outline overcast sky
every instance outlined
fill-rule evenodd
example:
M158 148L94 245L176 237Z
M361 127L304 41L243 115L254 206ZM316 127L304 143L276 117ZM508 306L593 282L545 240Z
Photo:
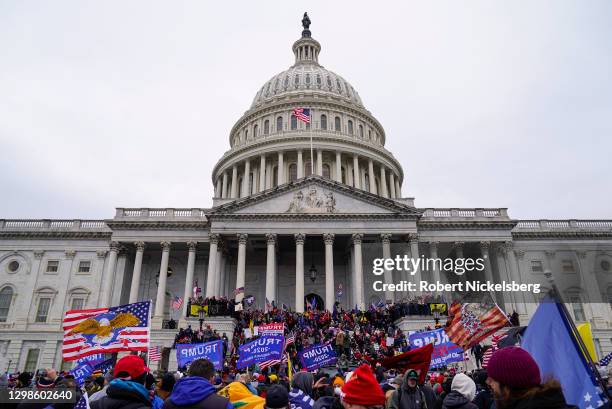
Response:
M309 11L313 36L322 44L320 64L346 78L359 93L365 105L386 129L388 149L401 161L405 175L402 195L416 198L417 207L507 207L514 218L612 218L612 1L383 1L311 1L304 3L281 1L12 1L0 1L0 218L112 218L116 207L211 207L213 190L210 171L229 145L228 134L235 121L248 109L257 90L269 78L293 64L292 43L300 37L302 13Z

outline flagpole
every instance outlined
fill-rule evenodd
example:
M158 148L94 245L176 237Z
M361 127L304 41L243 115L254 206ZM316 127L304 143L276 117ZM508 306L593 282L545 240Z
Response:
M546 275L552 287L551 291L555 300L559 306L561 314L568 324L573 338L577 342L582 354L586 359L588 365L596 380L599 384L602 390L606 395L608 399L612 399L612 397L608 390L607 386L601 377L586 347L574 322L569 313L561 295L550 272L544 275Z
M148 324L149 326L149 335L147 339L147 359L146 364L148 368L150 364L150 356L149 352L151 344L151 316L152 304L152 300L149 300Z

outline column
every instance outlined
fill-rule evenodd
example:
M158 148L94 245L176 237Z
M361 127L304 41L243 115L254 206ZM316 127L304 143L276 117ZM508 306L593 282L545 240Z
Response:
M355 288L355 293L356 297L355 302L360 310L364 310L365 308L364 302L363 283L363 275L362 252L361 243L362 245L363 234L353 234L352 238L354 254L353 281Z
M325 233L323 237L325 245L325 301L326 309L331 312L333 311L333 307L335 300L334 268L333 253L333 244L335 236L333 233Z
M188 258L187 263L185 284L183 301L182 316L181 318L187 317L188 300L192 295L194 279L195 262L197 243L196 241L187 241L188 253Z
M223 174L222 189L221 197L223 198L227 198L228 192L227 193L228 187L228 176L227 172L224 172Z
M510 281L508 271L506 265L505 249L503 245L497 246L497 264L498 268L499 282L506 281ZM498 294L498 300L501 300L503 304L503 308L507 311L511 309L516 311L515 304L513 298L512 293L508 293L500 291L496 294Z
M260 161L259 182L259 190L260 192L266 189L266 159L265 155L262 154L260 157Z
M377 194L374 171L373 162L370 158L368 161L368 177L370 189L369 188L370 193Z
M438 251L437 253L439 242L435 241L433 242L429 242L430 254L430 258L433 259L437 259L438 257ZM440 282L440 271L438 267L438 263L434 262L433 277L432 277L434 282Z
M399 180L399 177L395 179L395 183L396 189L395 187L396 192L396 196L397 198L401 198L402 197L401 188Z
M392 235L386 233L381 235L382 246L383 254L383 259L390 259L391 257L390 241ZM392 275L392 271L385 268L384 275L384 280L385 284L390 284L393 282ZM385 300L389 301L393 301L393 292L388 290L385 293Z
M357 154L353 154L353 171L354 187L359 189L361 188L360 181L360 174L359 163Z
M276 242L277 238L276 234L272 234L268 233L270 234L266 234L267 248L266 271L265 298L271 303L276 300L276 264L275 260L276 254Z
M593 324L595 328L608 328L608 323L605 321L610 321L611 314L610 303L604 303L599 289L599 285L597 281L596 273L593 269L585 268L584 266L587 256L587 251L576 251L576 258L578 265L578 273L582 280L582 287L586 292L585 306L590 307L593 320Z
M109 254L108 263L106 267L106 271L104 275L105 279L104 284L104 300L102 303L101 307L110 307L111 302L112 290L112 286L114 282L115 278L115 273L119 248L119 243L115 241L110 241L110 250Z
M317 150L317 165L316 169L317 171L317 175L322 176L323 176L323 161L322 150Z
M463 259L464 257L464 242L458 241L455 243L456 258L459 259Z
M246 247L248 236L247 234L237 234L238 240L238 250L237 271L236 288L245 287L245 279ZM236 296L236 302L240 302L243 300L245 292L243 291L242 293Z
M489 249L490 251L490 242L486 241L480 241L480 245L482 257L484 261L484 270L485 280L494 283L491 263ZM492 296L497 303L497 298L495 294L491 293Z
M302 233L295 233L296 251L296 291L295 295L296 301L296 312L300 313L304 313L304 243L306 235Z
M217 265L216 267L217 259L217 252L219 240L219 235L214 233L209 235L210 244L209 249L208 264L206 286L205 297L209 298L213 296L215 290Z
M298 150L297 155L297 179L302 179L304 176L303 155L303 151L302 150Z
M231 198L235 199L238 195L238 176L237 165L233 165L232 171L231 192Z
M242 192L241 197L245 197L249 196L250 192L249 193L250 172L250 160L247 159L245 162L245 167L244 171L243 180Z
M386 172L385 167L381 165L380 168L380 173L381 171L380 178L380 185L381 191L380 193L382 197L389 198L388 194L386 178Z
M217 246L217 258L215 268L215 280L214 291L213 293L215 297L220 297L222 291L223 275L224 273L222 261L223 257L224 245L221 237Z
M285 183L284 166L284 161L283 152L279 152L278 155L278 183L277 181L278 186L279 186Z
M419 242L417 234L409 234L408 239L410 246L411 258L415 260L419 259ZM417 288L418 290L420 282L422 279L421 272L420 268L417 268L416 271L410 273L413 278L411 281L416 283ZM420 294L420 291L417 290L416 294Z
M335 166L336 172L335 176L335 180L340 183L342 183L342 177L341 158L341 154L338 150L336 153Z
M129 298L129 303L134 303L138 300L138 296L140 283L142 264L145 242L139 241L134 243L136 250L132 279Z
M156 298L155 313L155 317L163 318L164 314L165 302L166 285L167 279L167 274L169 259L169 254L171 243L166 241L160 243L162 249L162 253L160 269L158 289Z
M216 188L215 193L215 197L221 197L222 187L222 178L217 178Z
M507 266L508 266L510 279L516 282L521 283L522 281L520 275L518 264L515 253L513 250L513 243L509 241L504 243L504 246L506 250L505 254ZM518 313L521 320L525 320L527 311L526 310L524 292L519 292L514 295L516 312Z
M391 172L389 174L389 180L390 198L396 199L395 198L397 197L395 189L395 185L394 174L395 173Z

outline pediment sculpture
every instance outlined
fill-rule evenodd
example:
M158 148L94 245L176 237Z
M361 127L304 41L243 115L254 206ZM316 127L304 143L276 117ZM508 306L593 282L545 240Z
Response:
M333 192L326 192L323 197L318 195L316 187L312 186L309 190L308 194L305 196L301 190L294 193L293 197L286 212L287 213L298 213L302 214L307 213L336 213L336 201L333 195Z

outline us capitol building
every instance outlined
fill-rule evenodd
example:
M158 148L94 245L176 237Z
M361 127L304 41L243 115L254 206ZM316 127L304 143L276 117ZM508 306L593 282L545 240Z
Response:
M263 308L266 300L303 312L306 299L330 310L341 288L340 302L345 308L366 307L381 301L397 301L415 296L407 293L375 292L371 286L376 279L389 283L409 279L407 272L387 271L380 277L372 274L373 258L401 255L447 258L484 258L484 271L471 273L470 279L540 283L544 292L550 287L545 272L551 272L577 322L591 322L599 358L612 350L612 220L518 220L511 218L506 208L416 208L414 199L403 195L418 180L406 178L398 159L385 148L387 137L382 125L365 107L358 93L345 79L319 64L321 45L311 35L308 16L304 16L302 36L293 44L294 64L265 82L255 95L251 106L230 130L229 149L212 168L211 181L215 189L211 208L117 208L114 217L106 220L0 220L0 370L33 370L44 367L68 367L61 359L63 313L69 309L93 308L153 299L153 344L163 345L166 365L176 365L176 359L170 349L176 330L162 329L169 318L198 325L197 318L186 318L187 302L183 302L182 311L172 311L171 302L175 297L190 298L196 279L204 296L232 296L236 288L245 287L237 299L254 296L254 307ZM543 294L521 293L495 293L498 304L507 312L517 311L524 326ZM457 275L436 269L418 272L412 279L453 283ZM432 317L410 317L403 319L403 329L420 328L432 324ZM206 321L231 337L232 319L210 317ZM310 108L312 120L308 125L291 114L296 107Z

